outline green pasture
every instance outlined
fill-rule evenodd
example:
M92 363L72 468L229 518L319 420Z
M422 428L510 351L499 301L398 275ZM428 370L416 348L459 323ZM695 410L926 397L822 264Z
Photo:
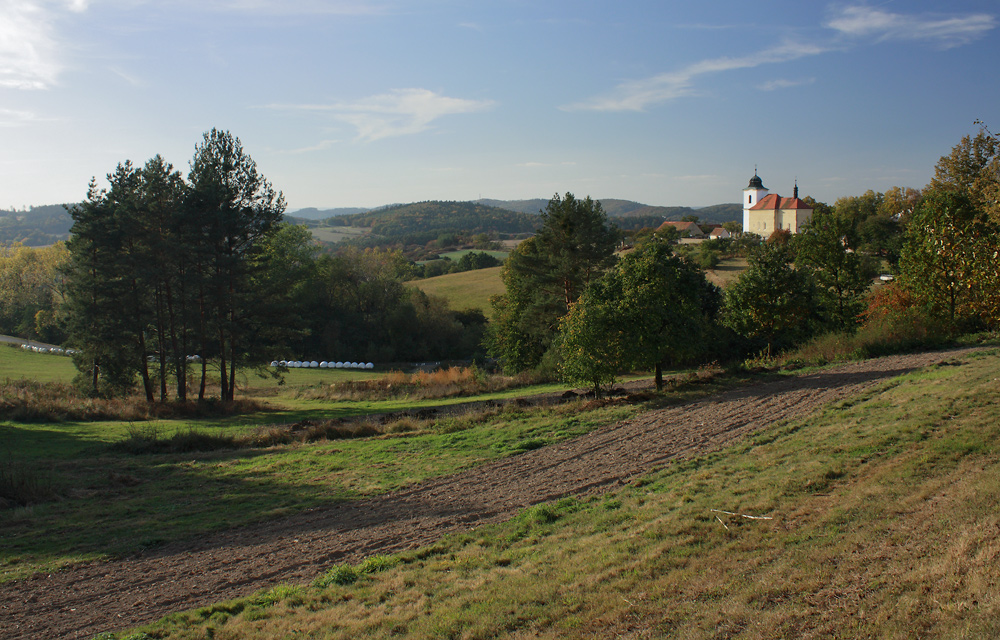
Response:
M70 357L63 355L37 353L25 350L16 345L0 344L0 380L26 378L46 382L71 382L77 372Z
M447 299L451 308L456 310L475 309L483 310L487 317L491 317L492 309L489 300L491 296L504 294L505 288L500 276L502 266L465 272L449 274L426 279L411 281L406 284L419 288L426 293Z
M450 536L426 548L371 558L357 565L336 565L309 585L282 585L246 598L177 613L137 631L161 639L225 638L274 639L291 637L356 638L660 637L665 638L994 638L1000 636L999 564L1000 490L1000 352L994 349L889 380L861 395L833 403L804 418L769 427L727 448L671 464L604 495L537 505L511 521ZM528 422L553 420L549 414L527 417Z
M326 227L316 227L309 229L315 239L323 242L332 243L336 243L344 240L356 238L363 236L370 232L370 229L363 227L330 226Z

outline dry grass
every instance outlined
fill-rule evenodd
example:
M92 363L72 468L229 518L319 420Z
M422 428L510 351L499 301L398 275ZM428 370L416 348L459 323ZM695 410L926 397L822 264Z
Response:
M299 397L311 400L363 400L374 401L398 398L407 398L415 400L434 399L459 396L470 396L536 384L541 382L530 372L513 376L487 374L473 367L449 367L435 371L413 373L391 372L377 379L339 382L325 387L304 390Z
M0 419L24 423L113 420L131 422L155 419L207 417L232 415L267 410L266 405L251 399L238 399L230 404L217 401L149 403L143 397L134 395L124 398L93 398L82 395L70 384L55 382L41 382L24 379L15 380L7 379L0 382Z

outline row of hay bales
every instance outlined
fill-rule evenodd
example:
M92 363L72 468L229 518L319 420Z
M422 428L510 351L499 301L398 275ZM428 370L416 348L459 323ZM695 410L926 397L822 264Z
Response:
M25 343L20 345L23 350L39 353L47 353L61 355L69 355L71 356L79 352L74 349L66 349L59 347L54 347L36 346Z
M358 362L308 361L291 361L282 360L278 361L272 361L269 366L274 367L301 368L318 368L341 369L374 369L374 364L370 362L366 363Z

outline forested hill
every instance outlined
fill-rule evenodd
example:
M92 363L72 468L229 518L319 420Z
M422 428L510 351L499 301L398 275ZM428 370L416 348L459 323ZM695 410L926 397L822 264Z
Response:
M617 199L600 199L602 207L610 218L639 218L647 220L680 220L686 216L698 216L700 223L715 223L719 224L730 221L738 221L742 219L742 205L738 203L728 203L699 208L680 206L652 206L633 201ZM548 201L541 199L503 201L505 200L481 199L477 203L499 208L531 214L537 214L546 207ZM631 227L635 225L621 221L620 226Z
M0 209L0 244L19 242L27 246L43 246L50 245L60 240L68 239L72 220L64 204L31 207L27 210L21 211Z
M333 226L365 227L370 229L370 235L385 239L406 238L408 243L420 244L436 239L440 234L462 232L467 234L492 233L513 234L534 232L540 222L538 216L498 208L472 202L455 202L430 201L403 205L397 205L352 215L343 215L328 219L324 223Z

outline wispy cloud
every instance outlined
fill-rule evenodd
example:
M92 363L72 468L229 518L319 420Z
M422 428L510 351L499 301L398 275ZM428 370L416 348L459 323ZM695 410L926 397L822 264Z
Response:
M356 101L327 104L297 105L271 105L270 108L308 111L327 112L337 119L356 127L358 140L373 141L386 138L420 133L429 129L434 121L446 116L481 111L493 105L492 101L455 98L441 95L429 90L412 88L395 90Z
M969 15L962 17L945 17L925 15L907 15L889 12L865 6L844 7L825 25L843 35L858 38L873 38L878 41L899 40L918 40L929 41L943 48L949 48L967 44L980 38L996 27L997 21L993 15L983 13Z
M783 79L775 79L762 84L757 88L763 91L772 91L777 90L812 84L815 82L816 78L808 78L797 80Z
M283 153L289 155L295 155L320 151L328 149L335 145L339 141L335 140L328 140L323 140L314 145L284 151Z
M650 78L622 83L608 95L596 97L586 101L562 107L565 110L624 111L642 111L649 107L696 94L694 83L700 76L734 70L754 68L762 65L786 62L808 56L817 55L827 50L824 46L790 41L781 45L740 57L723 57L704 60L688 66L677 71L660 74Z
M0 0L0 87L20 89L43 89L53 85L61 67L56 60L56 42L53 36L50 12L37 2L26 0Z
M17 127L31 122L35 122L40 119L32 112L7 109L0 108L0 127Z

